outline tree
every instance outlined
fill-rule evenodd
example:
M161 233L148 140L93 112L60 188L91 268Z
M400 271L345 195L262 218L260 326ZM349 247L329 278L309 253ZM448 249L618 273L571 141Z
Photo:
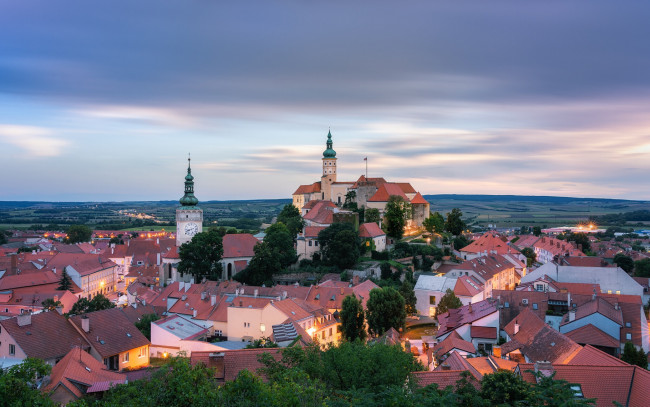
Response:
M83 297L76 301L70 310L67 315L80 315L92 312L106 309L115 308L115 305L102 294L98 294L90 300Z
M614 256L613 261L616 265L622 269L627 273L631 273L633 270L635 265L634 260L630 257L622 253L619 253Z
M381 335L391 328L401 330L405 325L406 318L405 301L401 294L390 286L383 288L376 288L371 290L366 304L368 328L370 333L377 336Z
M81 242L87 242L91 240L92 230L88 226L84 225L71 225L66 232L67 235L66 242L70 244L73 244Z
M481 381L481 395L483 399L490 401L491 405L514 405L522 401L527 400L531 393L530 385L526 382L520 376L509 370L499 370L493 373L484 375Z
M271 246L268 242L264 241L254 247L254 255L246 268L234 276L235 280L246 284L255 285L272 284L272 275L279 273L283 270L280 260L280 256L276 254Z
M399 293L401 294L405 301L405 310L408 315L413 315L417 313L416 305L417 301L414 291L414 287L412 283L406 279L401 285L399 289Z
M293 237L285 224L281 223L275 223L265 230L266 234L264 240L278 257L278 259L282 267L285 268L297 261L297 255L294 246L294 235Z
M541 227L539 226L534 226L533 229L533 235L536 236L540 236L542 232L541 231Z
M532 387L533 391L529 395L528 405L536 407L565 407L569 406L574 407L587 406L591 406L595 405L596 399L577 398L575 390L571 384L564 380L555 379L556 372L549 376L544 375L542 372L527 371L535 375L537 384Z
M396 239L401 239L404 233L404 228L406 224L406 220L410 218L411 208L410 203L400 196L395 195L391 195L386 205L384 218L385 220L384 227L387 235Z
M453 239L452 243L455 250L459 250L465 247L470 244L470 240L462 234L459 235Z
M536 261L536 255L535 251L531 248L530 247L526 247L521 250L521 252L527 259L527 266L529 267L533 265Z
M318 239L323 259L329 264L335 265L341 269L350 268L356 264L360 255L360 240L357 233L352 225L348 223L335 223L318 233Z
M38 381L50 373L51 367L41 360L33 358L27 358L21 363L10 367L5 370L0 369L0 403L4 406L34 406L38 407L45 406L53 406L57 405L47 397L48 396L37 389Z
M8 240L6 232L4 229L0 229L0 245L6 244Z
M292 204L286 204L281 211L277 217L277 221L283 223L287 228L293 239L295 240L297 234L301 232L304 224L300 211L297 207Z
M342 308L340 314L342 338L347 341L353 341L357 339L363 340L366 338L365 323L365 313L361 301L353 295L346 296L342 303Z
M141 317L135 324L136 328L141 331L142 334L149 340L151 340L151 323L160 319L159 315L153 314L146 314Z
M63 270L59 284L56 290L67 291L65 290L73 292L73 287L72 282L68 274L67 273L67 265Z
M633 343L627 341L620 359L630 364L639 366L643 368L643 369L647 369L648 367L647 355L645 353L642 349L637 350Z
M439 234L443 232L445 227L445 221L443 217L440 213L436 211L424 220L423 223L424 228L430 233L435 233Z
M649 257L644 259L638 260L634 262L634 275L637 277L650 277L650 261Z
M62 305L61 301L56 300L55 302L53 298L48 298L41 303L42 306L45 311L55 311L57 307L61 307Z
M382 262L380 265L380 277L382 280L386 280L391 279L392 274L393 274L391 266L389 262Z
M462 302L455 294L452 290L448 288L444 296L440 300L437 306L436 311L436 315L442 314L446 312L450 309L456 309L462 307Z
M210 229L206 232L202 232L194 235L191 241L180 246L179 252L179 256L181 260L178 266L178 270L182 275L187 273L193 275L196 281L201 282L204 277L210 280L219 280L221 277L222 267L220 261L222 257L223 253L222 239L223 235L217 230Z
M452 234L452 235L457 236L461 234L464 229L465 231L466 225L462 218L462 211L458 208L453 208L451 212L447 213L447 219L445 225L445 230Z
M264 336L259 339L254 340L246 346L246 349L270 348L277 348L278 344L273 341L272 341L270 337L264 337Z
M367 223L375 223L379 224L381 220L380 211L376 208L369 208L365 210L365 217L364 221Z
M579 232L581 233L571 233L567 236L565 240L575 242L578 247L580 247L583 253L587 253L591 251L590 241L588 235L585 233Z

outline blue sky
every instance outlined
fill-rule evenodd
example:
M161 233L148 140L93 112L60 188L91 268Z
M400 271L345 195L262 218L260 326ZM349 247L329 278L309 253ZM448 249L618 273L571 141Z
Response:
M650 199L650 4L645 2L583 1L353 2L256 1L244 2L172 1L0 1L0 145L4 170L0 200L149 200L178 199L182 194L187 152L191 152L198 199L288 198L299 184L317 181L328 128L332 131L341 180L354 180L365 171L363 157L369 157L369 175L410 182L423 194L458 193L545 195Z

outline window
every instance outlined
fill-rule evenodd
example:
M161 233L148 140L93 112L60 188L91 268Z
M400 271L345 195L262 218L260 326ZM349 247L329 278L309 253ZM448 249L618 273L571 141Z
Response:
M316 247L317 246L319 245L319 242L317 241L314 242Z
M10 344L9 347L9 354L11 355L15 355L15 346L14 344Z
M532 305L532 309L534 310L538 310L538 305L537 303L533 303Z
M579 384L573 384L570 386L572 391L574 392L574 396L577 398L582 398L584 397L583 393L581 389L581 385Z
M618 295L620 295L621 291L620 293L620 290L617 290L616 293Z
M128 352L124 354L123 359L123 363L128 363L129 361L129 354L130 356L129 352Z
M544 291L544 285L542 284L536 284L535 287L536 291Z
M627 333L626 335L626 339L629 340L633 339L632 338L632 337L631 333Z
M331 338L332 334L332 329L330 326L329 331L329 335Z
M215 335L218 336L222 336L222 331L220 330L215 330Z
M322 339L325 339L325 331L323 331L322 334Z
M436 298L435 296L431 296L429 297L430 303L430 305L435 305L436 303Z
M139 352L138 357L141 358L146 356L146 347L141 347L139 350Z
M630 322L626 322L625 325L627 328L631 328L631 323Z
M509 308L509 302L505 302L504 306L505 308Z
M312 241L310 240L308 244L309 247L313 246L312 245Z

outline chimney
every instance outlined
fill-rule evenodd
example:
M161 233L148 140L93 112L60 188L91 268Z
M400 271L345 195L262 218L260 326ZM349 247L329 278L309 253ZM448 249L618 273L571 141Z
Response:
M614 306L615 310L619 310L620 309L618 301Z
M190 282L186 282L185 285L185 292L187 292L191 286L192 283Z
M178 282L179 286L179 291L181 291L182 293L184 286L184 282L180 281Z
M570 292L567 292L567 304L570 309L571 307L571 296Z
M201 294L201 300L205 300L207 296L207 293L204 291L202 291Z
M111 254L114 254L114 247L112 244L111 249Z
M182 295L181 300L181 301L185 301L187 298L187 296L186 295Z
M18 326L27 326L31 325L31 313L26 313L18 316L17 317L17 322Z
M161 254L159 253L157 253L156 261L156 265L159 266L160 266L161 262Z
M197 311L195 308L193 311L193 318L196 318L197 316Z
M516 320L515 322L514 329L514 333L515 335L519 332L520 326L517 322Z
M257 297L258 295L258 289L255 289L254 292L254 297Z
M344 289L342 286L341 288L340 292L341 290L341 295L344 295Z
M53 297L53 301L56 302L60 299L59 298L58 295L54 295Z
M211 306L215 306L216 304L216 300L217 296L214 294L213 294L209 297L211 297Z
M287 297L287 291L283 291L282 294L282 299L286 299Z
M549 377L553 374L554 370L553 366L552 366L551 362L547 361L537 361L534 365L534 369L537 374L537 372L541 373L544 377ZM537 378L538 382L541 379Z
M57 272L57 271L56 267L54 267L53 266L52 271L55 275Z
M493 345L493 356L497 358L501 358L501 347L497 345Z
M569 311L569 322L571 322L575 320L576 315L576 311L572 309L572 310Z
M156 244L159 245L160 243L159 242L159 238L156 239Z
M88 333L90 329L89 320L89 318L84 316L84 317L81 318L81 325L84 332Z

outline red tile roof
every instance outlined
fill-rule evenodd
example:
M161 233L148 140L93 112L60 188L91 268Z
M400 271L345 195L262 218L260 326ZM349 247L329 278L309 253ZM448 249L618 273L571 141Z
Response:
M300 185L298 188L292 195L305 194L313 193L317 192L321 192L321 183L319 182L315 182L315 183L307 185Z
M180 256L178 252L178 248L175 246L174 246L170 248L169 251L162 256L163 258L172 259L180 259Z
M498 235L496 232L490 231L484 234L479 238L460 250L461 252L472 253L480 253L487 252L487 254L494 254L494 252L501 255L509 253L518 253L517 249L511 246L505 237Z
M359 236L363 238L373 238L381 236L385 236L387 234L374 222L370 223L365 223L360 226L359 231Z
M327 228L323 226L306 226L304 229L304 236L306 237L313 238L317 238L320 231L321 231Z
M416 192L416 191L412 186L410 183L394 183L399 186L405 194L409 194L411 193L415 194Z
M335 205L330 202L320 201L302 218L306 221L310 221L322 225L329 225L333 223L333 216Z
M628 366L627 363L616 357L602 351L590 345L586 345L566 364L573 365L583 365L606 366Z
M23 274L9 275L0 278L0 290L7 290L24 287L31 287L49 285L53 285L57 286L61 278L59 274L55 274L50 271L42 271L40 272Z
M102 357L109 357L133 349L151 344L148 339L133 325L121 309L117 308L103 310L92 312L84 315L89 319L89 333L83 331L81 322L82 316L75 316L70 318L69 321L76 326L78 330Z
M542 250L544 250L554 255L564 255L568 254L570 256L584 256L586 255L570 242L548 237L543 237L536 241L533 247Z
M585 345L586 344L597 346L615 348L620 348L620 341L604 332L591 324L586 325L565 333L566 336L579 344Z
M429 204L429 202L424 199L422 195L418 192L411 201L411 204Z
M249 257L253 257L254 253L254 247L260 242L251 234L228 234L223 237L223 258Z
M384 178L367 178L363 175L361 175L357 181L353 184L351 188L354 189L358 188L360 185L370 184L376 186L374 187L378 187L387 182Z
M437 336L439 337L452 331L466 324L469 324L486 316L497 312L496 303L491 299L487 299L476 303L467 305L457 309L450 309L445 313L438 315L439 327Z
M81 276L86 276L102 270L117 266L106 255L96 254L74 253L59 253L49 261L46 267L49 271L56 267L57 273L61 273L65 267L71 267L78 271Z
M462 276L457 279L456 284L453 291L458 296L467 296L472 297L478 294L484 290L484 285L472 276Z
M82 397L86 393L80 389L83 389L90 392L97 391L97 389L90 389L95 385L102 383L108 383L113 385L125 383L126 379L125 374L108 370L104 365L79 347L75 347L67 353L67 355L56 364L51 371L49 384L42 389L46 392L53 391L60 386L63 386L78 398Z
M31 315L31 324L22 326L18 326L18 318L12 318L0 321L2 327L15 341L17 346L29 357L37 358L45 360L63 358L70 350L74 346L79 346L80 342L85 348L87 345L86 340L68 322L68 320L57 312L45 312Z
M575 321L593 314L598 313L602 315L621 326L623 326L623 316L621 308L617 309L613 305L602 297L597 297L596 299L578 306L575 313ZM568 313L563 319L561 326L570 323Z
M454 331L449 335L441 342L434 346L433 350L433 354L439 358L455 349L464 351L471 354L476 354L476 349L472 343L464 340L462 338L456 331Z
M388 202L390 196L399 196L408 202L408 199L400 185L395 183L385 183L380 186L372 197L367 200L370 202Z
M492 327L476 326L472 325L470 329L470 336L473 338L497 339L497 327Z
M533 312L528 308L524 308L517 317L510 322L504 329L512 340L502 345L501 350L504 355L518 349L530 360L539 361L545 360L554 363L565 363L569 360L583 348L569 338L549 326ZM519 331L515 333L515 325L519 325Z
M585 398L597 398L596 406L613 406L614 402L631 407L645 407L650 405L650 395L647 391L650 386L650 372L637 366L592 366L564 365L554 364L553 369L555 373L554 380L565 380L570 383L579 384ZM535 383L535 377L528 371L536 369L534 364L520 364L519 369L523 379L531 383Z

